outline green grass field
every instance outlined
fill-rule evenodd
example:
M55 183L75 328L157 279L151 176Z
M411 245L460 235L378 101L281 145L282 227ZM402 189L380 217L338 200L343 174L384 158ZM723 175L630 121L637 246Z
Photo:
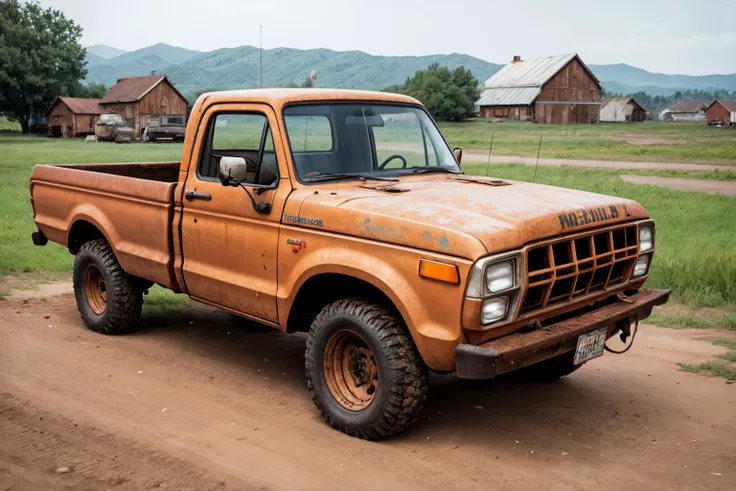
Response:
M664 162L718 163L736 166L736 130L712 128L704 124L687 124L648 122L633 124L557 125L541 125L519 122L488 123L486 119L476 118L460 123L440 123L439 125L451 146L488 151L493 136L493 155L536 156L539 140L542 134L541 157L556 158Z
M20 126L17 122L13 122L9 121L6 117L0 115L0 131L20 131Z
M587 169L567 167L540 167L537 171L537 182L635 199L645 206L657 223L657 252L648 286L671 288L675 299L691 307L714 306L727 310L732 323L736 308L736 198L691 192L672 191L661 187L632 184L622 181L615 170ZM0 132L0 215L2 222L0 229L0 275L26 273L52 277L70 273L72 258L68 252L53 244L43 248L32 246L29 234L35 229L28 194L28 178L34 163L62 163L144 161L170 161L179 159L182 146L178 144L130 144L88 143L78 140L63 140L21 136L16 133ZM529 181L534 179L534 167L511 164L490 166L490 176ZM470 174L486 174L486 164L468 163L464 167Z

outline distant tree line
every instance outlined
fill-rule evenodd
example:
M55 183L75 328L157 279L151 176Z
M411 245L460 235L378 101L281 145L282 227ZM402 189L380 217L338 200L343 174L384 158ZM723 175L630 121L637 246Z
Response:
M701 100L712 101L717 99L736 100L736 91L721 90L707 91L696 89L689 89L682 91L677 91L668 95L656 95L654 96L642 91L628 94L624 94L602 90L602 97L633 97L645 110L657 113L673 105L680 100Z
M471 71L461 66L452 71L447 67L434 63L425 70L418 70L413 77L407 79L403 85L395 85L387 87L383 91L405 94L418 99L427 109L435 119L449 121L460 121L472 115L475 102L479 95L479 87L478 80L473 76Z

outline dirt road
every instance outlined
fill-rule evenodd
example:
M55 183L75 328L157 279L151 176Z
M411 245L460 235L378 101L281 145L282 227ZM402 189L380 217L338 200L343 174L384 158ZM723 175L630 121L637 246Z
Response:
M711 194L715 194L736 195L736 182L730 181L702 180L678 178L671 178L652 176L622 175L620 179L637 184L648 184L668 187L671 189L703 192Z
M699 362L722 349L696 339L705 333L643 327L633 350L625 356L606 355L557 384L530 384L511 377L480 383L463 382L450 376L433 376L430 399L422 420L405 435L377 444L350 438L326 427L306 394L303 370L304 337L262 330L205 307L146 316L138 333L110 338L83 329L71 294L49 297L0 299L0 490L93 490L392 489L576 489L713 490L736 489L736 387L721 380L677 371L676 362ZM64 466L73 472L56 474Z
M640 169L670 170L689 171L724 170L734 169L732 166L724 165L692 163L641 162L623 161L591 160L556 158L539 158L539 166L558 166L565 165L573 167L621 169L627 170ZM491 155L491 163L518 163L528 165L536 165L537 157ZM488 163L488 152L480 150L465 150L463 154L463 161Z

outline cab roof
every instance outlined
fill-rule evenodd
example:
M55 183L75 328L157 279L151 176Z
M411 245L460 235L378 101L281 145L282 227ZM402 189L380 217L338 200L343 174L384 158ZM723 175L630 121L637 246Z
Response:
M283 106L289 103L296 102L321 101L356 101L391 102L422 105L419 101L411 97L399 94L385 92L339 89L317 88L264 88L260 89L234 90L205 93L200 96L198 103L209 105L219 103L248 102L269 104L278 110Z

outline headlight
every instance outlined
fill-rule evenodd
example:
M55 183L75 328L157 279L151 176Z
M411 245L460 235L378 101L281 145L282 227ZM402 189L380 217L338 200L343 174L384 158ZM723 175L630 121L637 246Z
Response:
M639 242L640 252L646 252L652 250L654 245L653 238L653 230L651 226L643 226L639 228Z
M480 299L493 294L511 289L519 289L517 278L518 273L517 269L519 256L519 252L513 252L487 257L480 260L475 263L472 269L466 293L467 297L472 298Z
M642 276L647 273L649 267L650 259L650 255L642 255L637 259L632 276L637 277Z
M481 300L480 309L480 322L484 329L490 328L494 325L507 321L513 316L518 305L521 281L519 277L519 269L521 265L520 251L516 251L487 257L476 262L473 267L467 288L466 297Z
M491 293L497 293L511 288L514 284L515 273L514 262L513 260L509 260L494 264L487 267L485 274L487 290Z
M481 308L481 322L485 325L504 318L506 315L508 304L508 297L501 297L491 298L484 301Z

